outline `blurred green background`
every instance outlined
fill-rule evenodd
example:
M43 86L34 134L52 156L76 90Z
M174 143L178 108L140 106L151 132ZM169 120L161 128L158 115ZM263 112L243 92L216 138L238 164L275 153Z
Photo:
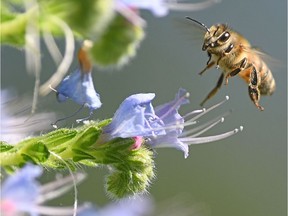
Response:
M100 93L103 104L102 108L96 111L93 118L100 119L111 117L123 99L134 93L147 92L156 92L156 97L152 104L157 105L168 101L173 98L180 86L186 89L191 93L191 104L182 108L182 113L199 108L199 103L215 85L220 73L215 69L209 70L201 76L197 74L205 66L207 59L207 54L201 51L202 42L197 31L188 25L184 28L178 25L178 21L187 15L204 23L209 27L217 23L226 23L246 37L252 44L260 48L280 62L270 65L277 87L274 95L267 97L262 97L260 104L264 106L265 111L261 112L253 105L248 96L247 85L238 77L230 79L228 86L223 86L218 94L206 103L206 108L224 99L225 95L230 95L230 100L218 109L204 117L202 121L214 118L231 109L233 113L226 118L224 123L212 129L206 135L218 134L243 125L244 131L222 141L190 147L190 156L185 160L182 153L173 149L158 149L156 156L156 170L157 176L149 191L155 200L155 205L169 208L173 205L162 205L165 200L178 196L182 196L191 203L205 203L206 210L197 215L230 216L282 216L286 215L287 171L286 155L287 151L287 1L283 0L272 1L268 0L222 0L222 2L202 11L190 12L172 12L165 18L155 18L151 13L143 11L140 13L147 22L146 37L139 48L135 58L119 70L114 69L100 70L94 69L93 75L96 90ZM32 95L34 82L33 77L28 75L25 70L25 56L23 51L5 46L2 48L1 67L1 82L2 88L15 87L20 94ZM93 169L82 168L89 172L89 178L79 187L80 195L80 201L90 200L101 206L109 202L103 187L104 178L107 170L103 168ZM39 111L55 111L62 117L75 111L77 107L71 102L61 104L57 103L55 95L52 93L40 101ZM48 54L44 52L42 59L42 83L55 71L55 66ZM74 118L62 123L64 126L76 125ZM70 69L72 72L77 66L76 59ZM86 116L84 111L80 116ZM62 48L64 44L59 41Z

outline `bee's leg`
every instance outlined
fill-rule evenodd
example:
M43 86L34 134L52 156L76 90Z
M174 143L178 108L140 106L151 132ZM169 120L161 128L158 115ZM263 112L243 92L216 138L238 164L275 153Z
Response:
M220 68L219 63L222 58L222 56L218 58L216 65L216 69L219 69Z
M208 58L208 60L206 64L207 66L210 62L212 57L211 53L207 52Z
M232 45L231 43L227 48L227 49L223 51L221 55L218 59L216 64L216 68L219 69L220 66L219 65L220 60L224 57L228 55L234 47L233 43Z
M211 53L207 52L209 58L206 64L206 66L200 73L199 71L199 75L201 75L207 70L212 67L215 63L214 61L210 62L212 57Z
M260 95L260 91L258 87L259 81L259 75L256 70L254 66L252 68L252 72L250 74L250 81L248 89L249 94L250 98L259 110L263 111L264 109L263 107L259 105Z
M229 84L228 83L228 78L235 76L240 72L246 68L247 68L247 58L245 57L241 60L240 64L241 65L229 73L227 75L225 78L225 85Z
M200 106L203 106L205 102L209 99L213 97L220 88L223 82L224 78L224 74L222 73L217 82L217 84L210 92L205 99L201 102Z

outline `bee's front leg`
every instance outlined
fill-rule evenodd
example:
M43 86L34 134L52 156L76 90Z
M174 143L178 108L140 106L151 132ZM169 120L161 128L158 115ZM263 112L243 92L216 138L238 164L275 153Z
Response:
M200 106L203 106L206 101L214 96L220 88L223 82L224 78L224 74L222 72L218 80L216 85L209 93L206 97L200 104Z
M214 61L210 62L212 57L211 53L207 52L209 58L206 64L206 66L203 70L199 72L199 75L201 75L207 70L212 67L215 63Z
M228 55L232 50L234 48L234 44L230 44L221 54L217 61L216 67L218 70L220 66L219 65L220 60L224 57Z
M260 91L258 87L258 86L260 82L260 77L256 70L254 66L252 66L252 72L250 74L250 81L248 89L249 94L250 98L259 110L263 111L264 109L263 107L259 105L260 95Z

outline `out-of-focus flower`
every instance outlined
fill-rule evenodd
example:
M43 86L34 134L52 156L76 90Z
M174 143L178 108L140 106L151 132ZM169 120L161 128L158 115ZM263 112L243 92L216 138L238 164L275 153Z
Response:
M78 216L131 216L141 216L150 215L153 209L153 205L151 199L145 196L137 196L130 198L126 198L114 203L109 204L106 206L102 208L98 208L93 206L89 206L78 213Z
M197 137L219 123L224 121L224 117L219 117L207 123L191 129L187 129L188 127L197 123L196 120L210 111L223 104L227 99L207 109L197 110L190 112L183 117L177 112L181 105L189 103L188 96L190 95L184 89L180 89L174 100L163 105L159 106L154 109L151 102L155 95L153 94L136 94L131 96L124 100L112 119L112 122L103 129L103 135L104 139L109 140L118 137L124 138L142 136L147 144L154 148L165 147L171 147L184 151L184 158L188 157L188 146L192 144L200 144L219 140L230 136L238 132L239 128L222 134L211 136ZM194 118L189 118L196 114L197 114ZM242 125L239 130L242 130Z
M20 170L14 175L10 177L4 182L2 186L1 203L1 212L5 215L15 215L21 212L28 212L31 214L35 214L36 202L37 198L40 194L38 181L34 180L41 175L42 171L41 167L29 165Z
M50 123L56 119L56 115L52 112L48 113L37 113L32 115L30 114L23 114L30 110L30 100L26 98L21 98L17 97L13 91L5 90L1 90L1 101L0 105L1 107L0 140L13 144L18 142L23 139L36 133L47 129L51 127Z
M36 180L42 173L42 168L34 165L29 164L20 170L19 170L13 175L7 178L1 186L2 188L0 206L1 213L6 216L14 216L19 215L25 213L35 216L42 214L54 216L57 215L72 215L75 211L73 207L51 207L40 205L45 201L56 198L66 192L73 186L71 177L69 176L58 180L54 182L51 182L41 186ZM82 181L85 176L79 173L77 176L77 182Z
M64 78L57 89L57 98L59 102L63 102L69 98L78 104L86 106L90 109L90 114L92 114L94 110L98 108L102 105L100 99L99 95L96 91L94 87L92 76L92 65L86 52L85 47L80 49L78 56L79 62L81 67L75 71L71 74Z
M182 11L195 11L204 9L213 5L214 4L219 2L219 0L207 0L197 3L191 3L174 0L144 0L146 1L140 0L115 0L115 6L116 10L133 23L141 23L140 17L137 17L137 10L140 9L148 10L152 12L155 16L160 17L166 16L169 12L169 10ZM142 20L142 23L146 22Z

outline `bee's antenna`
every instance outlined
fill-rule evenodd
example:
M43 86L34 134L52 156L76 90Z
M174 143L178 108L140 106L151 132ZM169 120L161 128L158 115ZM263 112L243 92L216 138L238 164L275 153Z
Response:
M209 28L207 26L200 22L196 20L191 18L191 17L186 16L186 19L190 20L202 26L206 31L210 33Z

